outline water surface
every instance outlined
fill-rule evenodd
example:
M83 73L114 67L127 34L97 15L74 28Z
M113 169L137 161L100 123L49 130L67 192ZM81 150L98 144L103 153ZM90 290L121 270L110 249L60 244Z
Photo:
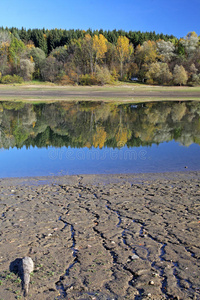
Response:
M0 102L0 177L13 177L74 174L95 174L153 172L200 170L200 102L180 102L160 102L141 104L127 104L121 105L98 102L60 102L48 104L35 104L15 102Z

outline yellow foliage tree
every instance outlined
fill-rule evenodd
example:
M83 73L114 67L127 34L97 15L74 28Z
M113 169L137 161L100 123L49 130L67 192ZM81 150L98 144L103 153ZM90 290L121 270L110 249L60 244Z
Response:
M122 147L125 146L129 138L130 139L131 137L131 133L129 129L125 127L121 126L120 126L117 133L116 134L116 139L118 147Z
M29 40L31 41L28 41L28 43L26 45L27 48L30 49L35 48L35 46L33 42L34 41Z
M136 50L136 60L139 66L139 67L143 64L149 64L155 62L158 56L157 51L156 43L153 41L152 41L148 40L150 41L145 41L142 46L139 45Z
M123 65L126 59L127 60L133 52L133 45L131 44L129 44L129 39L127 37L123 36L119 36L117 42L116 49L118 58L120 62L120 69L121 73L120 74L122 79L123 71Z
M104 145L106 140L106 136L107 136L106 132L103 127L98 127L96 132L93 137L93 144L96 149L99 145L99 148L103 148Z
M137 63L139 70L138 74L139 74L140 79L144 80L144 79L146 76L146 72L148 71L149 67L149 65L155 62L158 58L157 47L155 42L148 40L150 41L145 41L142 46L137 46L135 54L135 62Z
M93 48L95 56L95 70L96 68L96 64L98 60L103 58L107 50L107 42L108 42L106 38L101 34L98 36L99 35L94 35L93 40Z

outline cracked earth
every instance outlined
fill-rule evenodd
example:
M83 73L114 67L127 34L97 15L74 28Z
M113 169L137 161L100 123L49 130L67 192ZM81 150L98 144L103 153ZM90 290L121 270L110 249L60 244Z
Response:
M0 180L0 207L1 211L0 222L0 300L22 299L21 283L18 275L12 272L10 266L17 258L21 258L27 255L33 258L35 266L31 279L28 299L159 299L200 299L200 216L199 212L200 204L200 177L198 172L188 173L177 176L148 176L137 179L130 175L119 175L104 177L86 175L80 176L63 177L62 180L30 182L4 180Z

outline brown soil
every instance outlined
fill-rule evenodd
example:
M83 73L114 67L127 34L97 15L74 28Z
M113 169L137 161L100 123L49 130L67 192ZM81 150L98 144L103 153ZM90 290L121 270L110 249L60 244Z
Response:
M174 100L177 98L189 98L200 97L199 92L194 92L182 91L184 92L176 91L148 91L132 91L130 90L126 92L120 91L115 92L109 91L87 91L61 90L63 89L57 90L34 90L30 91L26 90L20 90L13 89L9 90L10 91L1 89L1 97L5 96L6 97L12 96L33 97L51 97L55 98L64 97L72 99L72 97L79 98L83 97L92 99L99 98L122 98L120 99L127 98L148 97L152 98L155 97L159 97L163 99L166 98L174 98Z
M200 201L200 172L186 172L184 173L125 175L99 175L69 176L50 178L0 179L0 206L1 210L0 225L0 300L22 299L21 283L18 275L10 272L11 267L16 260L27 255L33 258L35 266L34 272L31 276L31 281L28 299L127 299L200 299L200 238L200 217L199 213Z

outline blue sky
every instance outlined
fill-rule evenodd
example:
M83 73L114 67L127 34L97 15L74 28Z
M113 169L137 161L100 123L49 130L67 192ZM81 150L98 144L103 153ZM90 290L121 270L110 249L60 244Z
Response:
M172 34L178 37L184 37L189 31L194 31L200 36L200 0L122 0L103 0L99 1L95 0L31 0L0 0L0 26L6 27L15 27L19 28L24 27L27 29L32 28L43 28L50 29L54 28L71 29L80 29L87 30L88 28L109 30L118 29L122 29L126 31L132 30L149 31L156 31L157 33Z

